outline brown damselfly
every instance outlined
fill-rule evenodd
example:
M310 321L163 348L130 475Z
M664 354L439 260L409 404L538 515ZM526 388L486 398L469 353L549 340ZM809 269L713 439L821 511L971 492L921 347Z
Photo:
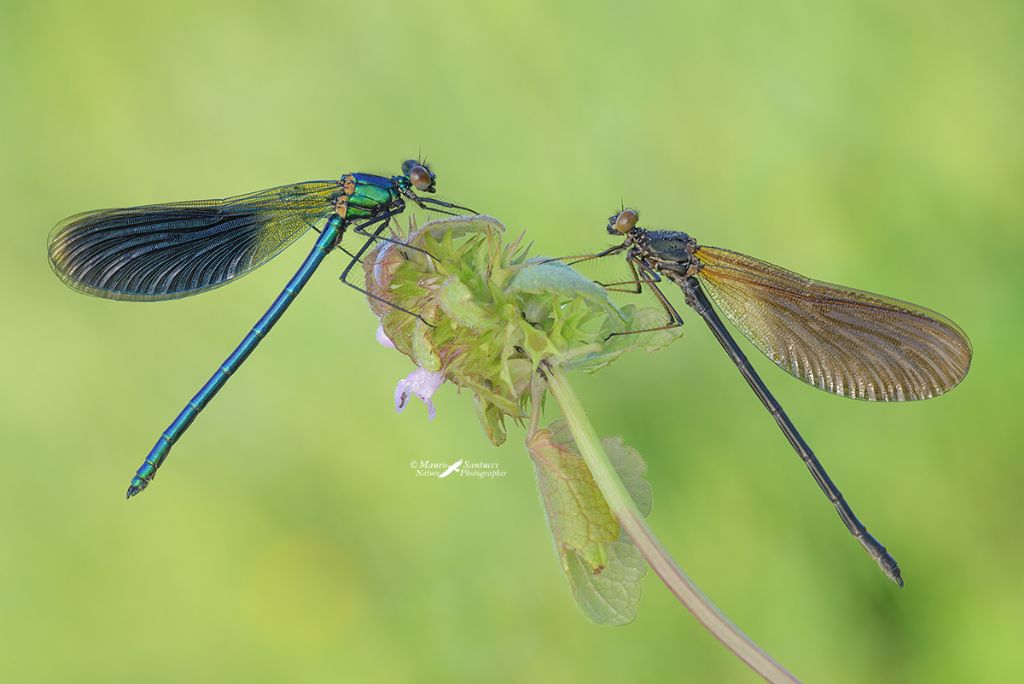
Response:
M725 249L701 245L684 232L638 228L638 213L626 208L608 219L608 233L625 238L623 242L599 253L573 259L573 263L624 252L633 277L627 281L602 283L607 289L638 293L647 285L665 309L669 320L661 327L612 334L643 333L682 325L682 318L658 286L665 278L681 287L686 301L702 318L776 422L849 529L888 576L901 587L903 582L898 564L881 543L861 523L799 432L760 378L719 317L704 290L723 313L761 352L790 374L818 388L842 396L872 401L895 402L933 398L954 388L967 374L973 353L968 338L955 323L934 311L900 300L814 280L766 262Z

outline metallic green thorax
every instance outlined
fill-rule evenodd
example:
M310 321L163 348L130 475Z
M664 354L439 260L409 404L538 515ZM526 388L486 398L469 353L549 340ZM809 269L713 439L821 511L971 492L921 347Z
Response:
M348 221L370 218L378 214L386 207L391 207L402 204L402 190L409 187L408 181L405 177L399 176L390 178L369 174L356 173L349 175L352 181L351 192L346 198L347 210L344 216ZM343 186L348 178L342 178Z

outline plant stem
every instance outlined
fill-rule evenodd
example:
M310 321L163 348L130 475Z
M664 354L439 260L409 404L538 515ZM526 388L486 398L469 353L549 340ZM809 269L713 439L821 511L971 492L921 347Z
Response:
M610 461L578 398L565 377L557 368L545 365L544 370L551 393L559 404L579 451L591 472L594 480L623 529L648 563L680 602L720 641L751 668L769 682L799 683L796 678L761 649L737 627L707 598L684 572L661 544L628 493Z

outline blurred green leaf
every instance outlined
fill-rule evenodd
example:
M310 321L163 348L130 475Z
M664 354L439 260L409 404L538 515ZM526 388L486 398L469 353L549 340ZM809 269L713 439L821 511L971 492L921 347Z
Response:
M527 445L535 465L541 495L562 568L568 579L578 606L587 617L596 623L622 625L634 621L641 594L640 580L646 573L646 564L631 541L625 537L577 450L565 422L561 419L529 436ZM638 452L624 444L621 438L607 438L603 443L611 462L633 500L644 515L650 514L652 501L651 488L644 478L646 466Z

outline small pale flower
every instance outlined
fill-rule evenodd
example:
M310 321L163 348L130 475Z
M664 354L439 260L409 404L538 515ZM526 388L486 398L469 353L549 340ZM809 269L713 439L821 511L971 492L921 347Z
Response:
M432 402L431 397L444 381L443 373L428 371L422 368L417 369L398 382L395 391L395 407L397 412L402 412L406 406L410 395L415 396L426 404L428 411L428 419L433 420L436 414L435 408Z

